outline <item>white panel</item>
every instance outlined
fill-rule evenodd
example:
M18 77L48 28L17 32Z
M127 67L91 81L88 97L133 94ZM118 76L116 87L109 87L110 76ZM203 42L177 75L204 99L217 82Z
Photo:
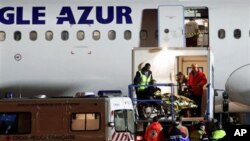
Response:
M184 7L180 5L166 5L162 6L159 6L158 11L158 20L159 26L158 24L159 34L159 46L162 47L184 47L185 40L184 39Z
M207 104L209 105L206 110L207 110L208 114L208 118L211 119L213 118L214 110L213 112L214 108L214 55L212 51L210 49L209 51L208 54L209 52L208 66L209 70L208 68L208 73L207 77L208 79L209 89L208 88L209 95L207 95Z

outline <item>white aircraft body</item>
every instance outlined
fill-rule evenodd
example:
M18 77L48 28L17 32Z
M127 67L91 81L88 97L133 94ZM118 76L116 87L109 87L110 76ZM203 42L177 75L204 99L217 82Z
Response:
M229 105L229 111L235 112L240 111L249 111L250 99L250 0L209 0L205 1L201 0L110 0L58 0L54 1L48 0L10 0L6 1L1 1L0 10L0 93L2 98L7 91L13 92L15 96L26 97L33 95L45 94L49 96L66 96L73 95L78 92L96 92L99 90L109 90L113 89L120 90L126 95L128 92L128 85L132 83L134 75L132 72L132 49L135 47L177 47L185 48L185 30L184 25L189 17L195 17L201 28L205 28L204 39L198 46L208 48L213 51L214 57L214 89L225 89L226 82L230 100L237 106L244 107L243 110L235 109ZM221 105L222 96L218 95L215 104ZM217 107L217 111L221 111L221 107Z

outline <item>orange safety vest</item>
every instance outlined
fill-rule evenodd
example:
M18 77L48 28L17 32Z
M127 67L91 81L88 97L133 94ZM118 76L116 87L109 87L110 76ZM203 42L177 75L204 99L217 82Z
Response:
M162 132L161 132L163 128L162 127L160 123L158 122L154 122L150 124L147 128L145 133L145 137L146 141L163 141L164 138Z

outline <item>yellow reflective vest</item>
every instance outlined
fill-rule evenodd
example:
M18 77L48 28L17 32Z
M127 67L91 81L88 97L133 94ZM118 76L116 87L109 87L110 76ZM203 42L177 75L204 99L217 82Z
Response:
M148 85L151 80L151 73L149 76L145 75L140 71L139 71L141 79L140 80L139 85L142 85L138 87L138 91L139 89L140 91L145 89L147 86L144 85Z
M217 140L225 137L226 136L226 132L223 130L214 130L216 131L212 132L212 138L213 140Z

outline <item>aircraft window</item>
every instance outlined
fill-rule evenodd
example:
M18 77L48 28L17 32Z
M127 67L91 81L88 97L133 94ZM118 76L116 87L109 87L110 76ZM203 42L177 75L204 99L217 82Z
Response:
M148 34L146 30L141 30L140 33L140 39L142 40L146 40L148 38Z
M110 30L108 33L108 37L110 40L114 40L116 37L116 32L114 30Z
M0 31L0 41L4 41L6 37L6 35L4 31Z
M87 131L100 130L101 117L99 113L73 113L71 116L71 130L74 131Z
M224 29L220 29L218 32L218 36L220 39L224 39L226 35L226 33Z
M124 33L124 37L126 40L130 40L132 38L132 34L130 30L126 30Z
M30 34L30 40L34 41L37 40L37 32L35 31L31 31Z
M96 30L94 31L93 32L93 39L95 40L99 40L100 38L100 31Z
M239 29L235 29L234 32L234 36L237 40L238 39L241 37L241 30Z
M65 41L69 39L69 35L68 31L62 31L61 35L61 39Z
M85 35L84 31L81 30L77 32L77 39L79 40L83 40L85 36Z
M19 41L21 40L21 32L20 31L16 31L15 33L14 31L14 40Z
M45 37L47 41L51 41L53 38L53 32L51 31L46 31L45 36Z

